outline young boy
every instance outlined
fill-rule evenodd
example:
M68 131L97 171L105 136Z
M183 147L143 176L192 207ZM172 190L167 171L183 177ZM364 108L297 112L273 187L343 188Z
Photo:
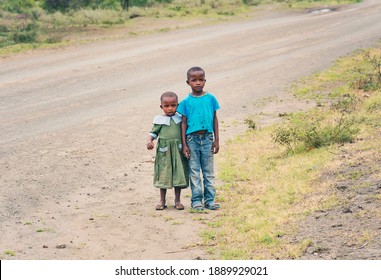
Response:
M203 90L206 82L204 69L197 67L191 67L187 73L187 84L191 87L192 91L186 98L182 100L177 109L182 116L182 122L181 126L183 155L189 160L189 175L192 194L191 203L191 207L196 210L203 210L203 201L205 209L216 210L220 208L219 204L215 203L214 170L214 165L213 160L214 156L219 150L219 135L217 111L220 107L217 100L214 95ZM200 172L202 173L203 183L202 182Z

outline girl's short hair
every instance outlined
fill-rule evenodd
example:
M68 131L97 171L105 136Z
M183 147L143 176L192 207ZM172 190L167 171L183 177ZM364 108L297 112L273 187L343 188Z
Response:
M174 92L168 91L166 92L165 92L161 95L160 100L162 102L164 101L162 100L166 97L175 98L177 103L178 101L178 97Z

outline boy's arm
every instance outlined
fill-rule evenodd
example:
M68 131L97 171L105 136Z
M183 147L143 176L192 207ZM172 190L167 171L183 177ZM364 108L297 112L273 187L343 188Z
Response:
M187 145L186 138L187 123L187 119L183 114L182 118L181 129L182 149L183 154L188 160L190 157L190 153L189 149Z
M212 150L214 154L218 153L220 147L219 146L219 127L218 122L217 111L215 111L214 114L213 124L214 134L214 140L212 148Z

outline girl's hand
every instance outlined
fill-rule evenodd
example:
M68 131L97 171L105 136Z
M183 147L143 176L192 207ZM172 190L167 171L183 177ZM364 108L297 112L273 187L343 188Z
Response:
M188 159L190 158L190 153L189 148L185 145L183 145L182 151L185 158Z
M147 148L148 150L152 150L154 148L154 144L153 141L151 141L147 143Z

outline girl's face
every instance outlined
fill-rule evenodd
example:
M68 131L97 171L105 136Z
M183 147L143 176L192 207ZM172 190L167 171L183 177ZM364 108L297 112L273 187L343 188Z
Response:
M174 97L164 97L160 106L163 110L166 116L171 116L175 115L178 104L178 102L176 98Z

